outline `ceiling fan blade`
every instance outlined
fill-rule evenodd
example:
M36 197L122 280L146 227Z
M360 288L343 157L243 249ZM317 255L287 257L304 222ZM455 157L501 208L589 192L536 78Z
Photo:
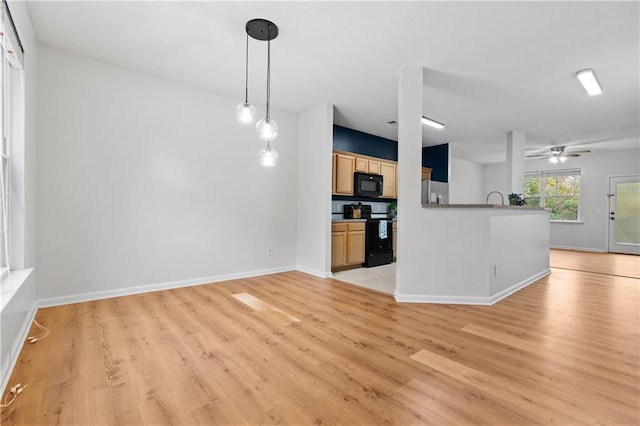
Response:
M581 154L574 152L566 152L561 155L561 156L566 157L579 157Z
M564 152L575 154L582 154L589 153L592 151L588 150L569 150L571 151L566 151Z
M539 154L535 155L527 155L526 158L548 158L552 156L551 154Z

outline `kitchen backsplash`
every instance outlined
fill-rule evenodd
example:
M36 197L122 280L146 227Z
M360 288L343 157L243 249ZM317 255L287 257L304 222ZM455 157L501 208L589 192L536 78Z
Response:
M380 218L387 217L389 213L389 208L390 202L366 201L361 201L362 205L363 204L371 205L372 209L372 218ZM357 204L357 201L350 201L332 200L332 219L343 219L343 206L351 204Z

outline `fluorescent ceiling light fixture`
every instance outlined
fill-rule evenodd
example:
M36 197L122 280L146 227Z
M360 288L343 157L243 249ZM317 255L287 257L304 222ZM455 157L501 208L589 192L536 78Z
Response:
M598 95L602 93L602 88L597 78L593 69L585 69L577 72L577 77L589 95Z
M445 125L441 123L428 118L423 116L422 119L422 123L428 125L437 129L442 129L446 126Z

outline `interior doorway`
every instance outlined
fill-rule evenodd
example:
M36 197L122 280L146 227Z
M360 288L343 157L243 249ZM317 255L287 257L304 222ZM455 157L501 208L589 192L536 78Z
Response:
M609 252L615 253L640 254L640 176L629 176L611 177L609 184Z

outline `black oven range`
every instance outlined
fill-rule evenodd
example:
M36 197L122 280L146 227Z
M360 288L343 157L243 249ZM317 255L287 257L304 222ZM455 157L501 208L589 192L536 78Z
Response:
M393 260L393 235L392 220L385 218L372 218L372 206L359 203L356 205L344 205L344 219L362 218L366 220L365 247L365 260L363 264L364 267L372 267L391 263Z

